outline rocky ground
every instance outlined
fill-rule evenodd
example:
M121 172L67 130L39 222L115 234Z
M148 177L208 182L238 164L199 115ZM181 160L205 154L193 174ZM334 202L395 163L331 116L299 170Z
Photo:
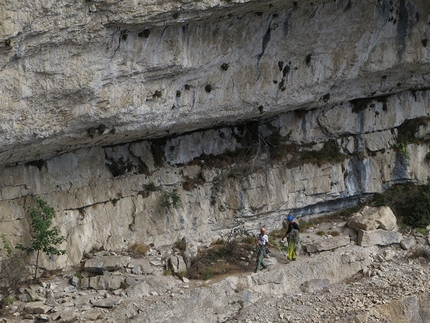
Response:
M144 257L136 258L127 253L98 252L88 256L81 271L71 270L54 276L41 279L39 284L20 286L19 291L11 293L10 301L2 310L1 323L30 322L188 322L398 322L430 322L429 302L430 272L427 259L428 251L427 237L413 236L415 245L393 244L382 247L359 247L353 240L347 244L327 251L301 253L296 262L288 262L283 251L272 249L268 269L254 273L250 271L215 277L209 280L193 280L166 274L165 260L172 251L168 248L152 250ZM345 223L330 221L309 229L302 234L302 245L316 246L333 239L326 232L346 232ZM254 264L255 259L251 250L248 258L242 260Z
M416 259L407 261L398 258L387 261L375 262L365 275L361 272L351 278L330 286L326 289L319 289L315 292L305 292L293 294L285 294L270 298L265 298L246 308L231 321L238 322L382 322L428 322L428 312L424 315L419 313L420 309L416 296L421 301L428 301L429 279L430 271L427 265ZM412 304L403 304L405 296ZM421 317L420 319L412 320L411 317ZM390 254L393 249L388 249ZM427 320L422 319L427 316Z

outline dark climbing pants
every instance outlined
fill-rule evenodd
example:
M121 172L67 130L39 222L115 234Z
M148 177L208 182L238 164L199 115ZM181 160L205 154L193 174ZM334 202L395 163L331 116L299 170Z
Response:
M257 262L255 270L255 273L260 268L260 264L263 268L263 269L267 267L267 266L264 261L265 249L264 247L257 247Z

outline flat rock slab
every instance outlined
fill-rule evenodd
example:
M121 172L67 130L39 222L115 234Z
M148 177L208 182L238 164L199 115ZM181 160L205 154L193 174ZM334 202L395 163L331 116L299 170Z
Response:
M333 237L312 243L311 243L304 245L305 248L307 252L312 253L323 251L325 251L335 249L349 244L350 242L350 237L345 235L341 235L339 236Z
M100 257L96 257L92 259L87 260L84 267L87 272L100 273L104 271L111 271L118 270L126 266L130 261L130 257L126 256L104 256Z
M327 279L312 279L310 280L305 282L300 286L300 290L305 293L314 293L321 292L329 289L329 280Z
M47 306L43 301L40 301L36 302L30 302L25 305L24 310L26 313L35 314L45 314L51 310L52 308L51 306Z
M90 300L90 302L94 307L105 308L113 308L119 304L120 304L122 300L121 298L118 298L114 297L116 298L102 299L98 300L94 299Z

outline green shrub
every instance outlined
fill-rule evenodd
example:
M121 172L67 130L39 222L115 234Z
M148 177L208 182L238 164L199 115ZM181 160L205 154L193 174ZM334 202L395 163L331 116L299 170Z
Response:
M179 249L181 251L185 251L186 249L186 243L185 239L181 239L181 240L176 241L174 245L175 245L175 247Z
M395 144L395 150L405 158L407 165L409 165L411 157L407 150L407 145L408 147L409 142L401 142Z
M161 197L160 200L160 205L169 209L172 207L176 209L178 209L182 204L180 195L175 191L171 191L173 192L164 192Z
M52 223L52 219L55 218L55 211L48 203L40 198L36 198L37 207L31 207L29 211L31 219L32 237L30 245L26 247L21 244L17 244L16 248L24 251L30 254L36 251L36 259L34 279L36 279L37 275L39 256L41 251L47 255L63 255L66 251L55 248L59 244L66 240L64 236L59 236L60 230L56 227L49 229Z
M205 268L203 269L201 274L203 279L206 280L207 280L213 277L214 275L213 270L210 268Z
M181 278L186 277L186 273L187 275L186 271L179 271L181 272L177 272L176 275L177 277Z
M0 247L0 251L3 250L6 254L7 258L9 258L11 257L13 252L11 247L4 234L1 234L0 237L1 241L2 239L3 248Z
M411 202L411 207L409 215L404 218L405 224L415 227L425 228L426 226L430 225L430 188L427 184L426 186L422 186L422 188L416 196L412 197Z
M430 231L425 228L415 228L414 230L415 232L424 236L428 235L429 232Z
M1 234L0 237L1 242L0 247L0 259L2 260L0 266L0 286L3 287L8 286L6 287L16 288L17 284L21 282L27 278L28 273L24 264L24 259L22 253L14 253L12 248L9 242L4 234ZM7 294L0 302L0 308L5 305L7 305Z

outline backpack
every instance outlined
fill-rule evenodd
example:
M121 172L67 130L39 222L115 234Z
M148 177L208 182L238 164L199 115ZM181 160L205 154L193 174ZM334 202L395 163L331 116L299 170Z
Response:
M288 243L293 242L297 245L299 243L300 239L299 234L299 230L293 228L288 234L287 239Z

